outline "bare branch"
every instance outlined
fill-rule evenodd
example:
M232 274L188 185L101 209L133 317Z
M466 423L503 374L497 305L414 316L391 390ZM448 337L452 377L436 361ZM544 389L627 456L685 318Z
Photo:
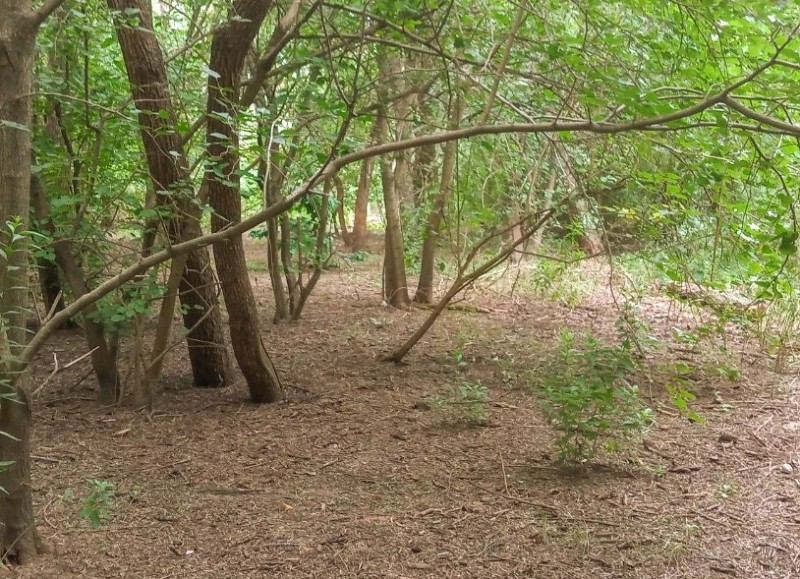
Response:
M748 118L762 124L778 129L783 133L787 133L796 136L800 136L800 127L792 124L758 112L751 109L730 96L726 96L723 101L727 106Z

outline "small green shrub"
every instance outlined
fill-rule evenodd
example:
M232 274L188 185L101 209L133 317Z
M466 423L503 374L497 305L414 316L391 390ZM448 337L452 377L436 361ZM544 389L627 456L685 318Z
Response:
M576 335L565 330L560 337L560 347L556 361L547 371L544 380L544 396L542 406L549 421L560 434L557 441L560 462L573 466L581 465L602 449L614 451L639 438L652 421L652 411L642 403L638 387L630 382L630 377L637 367L628 342L615 346L606 346L590 335Z
M433 403L440 407L457 407L467 422L473 425L485 425L488 421L489 416L487 388L479 381L471 381L466 378L464 371L466 364L460 351L456 351L453 355L456 365L456 373L455 382L451 387L446 395L434 398Z
M79 516L89 521L93 528L98 529L103 522L109 518L114 503L115 491L115 486L112 482L96 479L90 479L86 481L91 490L82 500L78 512ZM67 489L69 492L69 498L72 497L71 489ZM67 492L65 492L65 499L67 499Z

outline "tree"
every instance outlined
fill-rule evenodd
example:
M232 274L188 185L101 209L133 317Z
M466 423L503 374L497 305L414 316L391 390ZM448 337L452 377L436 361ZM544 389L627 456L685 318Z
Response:
M140 0L107 0L115 16L115 25L137 110L146 157L155 192L156 206L168 210L150 227L164 227L171 243L188 240L200 234L200 201L193 194L183 144L177 129L176 116L169 92L167 72L157 37L153 28L151 3ZM187 255L179 286L184 325L187 330L187 343L195 385L199 387L218 387L228 383L231 371L216 290L216 282L206 247ZM154 356L162 356L163 352L154 352ZM145 247L144 252L149 253L151 248ZM144 237L152 241L152 234Z
M0 261L0 316L2 320L0 331L0 427L7 436L0 437L0 485L4 491L0 496L0 549L4 559L26 562L44 549L35 525L30 480L30 411L25 390L25 369L18 358L26 343L24 313L27 303L28 268L27 223L30 207L32 94L36 35L40 25L64 0L50 0L35 12L30 0L0 0L0 127L0 224L6 259Z
M231 10L229 20L214 32L209 66L207 132L209 161L214 167L206 174L210 201L214 211L212 218L212 230L216 232L241 222L241 210L239 162L239 138L235 124L238 108L242 71L247 53L272 3L259 0L238 0ZM249 279L241 235L214 246L214 255L229 316L231 340L235 356L249 387L251 399L256 402L274 402L284 399L284 394L280 381L263 343L259 327L256 305Z

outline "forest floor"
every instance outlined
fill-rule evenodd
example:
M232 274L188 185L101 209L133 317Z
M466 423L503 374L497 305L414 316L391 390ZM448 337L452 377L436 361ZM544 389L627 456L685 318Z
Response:
M795 374L773 372L775 362L739 331L726 335L727 353L710 342L679 344L673 339L676 327L686 331L704 322L700 313L656 294L642 301L642 315L664 347L649 355L640 386L657 422L631 453L601 454L580 473L557 467L556 434L544 418L532 379L548 370L563 329L612 337L618 312L602 279L573 306L491 287L469 292L458 308L447 312L400 366L379 360L420 326L426 310L394 311L381 305L378 256L325 273L299 323L273 326L267 272L253 271L252 278L263 317L263 337L286 384L289 402L264 407L248 403L243 380L222 390L193 390L185 350L172 351L163 375L164 392L153 411L101 406L93 401L93 383L85 361L58 375L34 401L33 484L39 530L54 549L30 565L8 571L24 578L378 578L723 578L800 577L800 391ZM435 404L457 381L453 352L462 351L465 377L489 389L488 423L471 427L458 407ZM695 424L679 414L666 391L670 365L679 362L693 369L684 379L698 398L692 405L706 420ZM115 485L108 518L96 529L78 513L92 487L90 479ZM79 333L61 332L37 361L40 380L51 372L54 350L63 364L86 351ZM248 243L254 270L263 262L261 245Z

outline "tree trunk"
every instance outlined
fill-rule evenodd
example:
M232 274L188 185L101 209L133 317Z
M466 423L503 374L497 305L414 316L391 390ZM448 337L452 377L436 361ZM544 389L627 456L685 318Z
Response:
M354 217L352 235L353 245L352 247L354 251L364 251L367 247L368 232L367 223L370 188L374 163L374 157L369 157L362 162L356 199L354 209Z
M45 315L56 314L65 308L65 299L57 264L50 260L37 255L36 263L40 289L44 307ZM62 326L65 327L74 327L74 323L70 320Z
M566 150L561 142L554 142L555 155L560 165L568 189L567 212L571 222L576 230L576 240L580 249L588 256L597 255L605 251L605 246L597 222L597 217L592 209L590 200L581 189L579 181Z
M333 177L337 193L337 206L336 208L338 220L340 228L340 234L343 242L346 248L351 249L353 248L353 238L348 229L345 214L345 193L344 184L341 178L338 174Z
M173 214L166 226L170 242L175 243L188 240L200 234L199 213L189 178L189 172L168 87L167 71L157 38L153 31L151 3L144 0L108 0L109 9L122 13L122 19L115 19L115 25L127 71L133 97L139 112L139 123L151 178L155 187L157 205L173 207ZM217 284L210 262L209 251L205 248L188 254L179 289L184 325L187 330L187 343L195 387L219 387L228 383L231 375L230 361L224 337L224 328L216 290ZM139 19L135 26L130 25L130 17L138 12Z
M395 173L392 169L392 160L384 155L379 160L386 216L386 228L384 238L384 299L391 305L395 307L403 307L409 305L410 301L405 270L403 240L401 218L400 201L396 185ZM378 115L380 127L381 143L388 142L388 123L385 110L382 106Z
M279 222L277 218L273 218L266 221L268 244L267 248L268 258L268 266L275 307L273 323L290 320L290 306L286 288L284 287L280 251L281 245L279 239ZM279 144L272 140L270 144L269 159L261 159L259 163L259 176L263 190L263 202L265 208L278 201L283 180L275 176L282 169L275 164L274 160L279 151ZM262 140L261 146L265 146Z
M0 495L0 556L3 560L25 563L41 552L43 547L35 526L30 477L30 428L31 416L23 386L25 371L15 362L26 343L24 312L27 300L29 250L25 242L12 242L5 224L9 221L18 221L17 233L23 233L26 227L30 208L31 146L31 99L37 22L32 11L31 0L0 0L0 121L0 222L2 229L0 241L8 253L7 260L0 260L0 314L6 322L0 330L0 430L10 436L0 436L0 460L12 463L0 471L0 485L4 490Z
M413 184L409 160L410 151L401 151L392 156L384 155L380 157L380 167L386 217L386 227L384 237L384 299L393 307L404 307L410 304L405 265L404 243L403 239L401 201L413 204L412 194ZM397 91L401 88L399 78L403 72L398 56L379 52L378 61L381 77L378 92L380 103L376 119L378 140L381 144L390 142L389 106L390 96L387 88L392 87ZM395 139L401 139L408 136L410 124L406 118L410 110L412 96L406 95L393 101L392 115L396 120Z
M362 162L356 199L354 209L354 217L352 235L353 245L352 247L353 251L363 251L367 249L368 233L368 210L371 184L374 165L374 157L369 157ZM377 142L380 129L377 117L371 130L371 146Z
M118 401L121 391L121 384L116 362L116 353L108 345L103 324L95 320L97 309L95 304L90 304L82 313L84 331L88 347L91 352L91 361L99 386L98 398L101 402L109 404ZM54 247L57 263L62 270L76 300L90 291L82 269L73 251L71 240L65 239L54 239ZM49 234L54 235L48 202L40 178L36 175L32 175L30 183L31 199L34 214L39 221L49 228Z
M448 141L445 145L441 178L439 189L428 217L421 254L421 267L418 287L414 299L415 303L432 303L433 295L433 280L435 265L435 257L441 223L444 215L444 211L449 201L455 170L458 141ZM461 111L461 96L457 93L451 109L449 128L453 130L457 129L460 123Z
M213 231L218 231L241 221L241 208L238 139L237 128L232 124L237 117L237 108L240 91L240 80L246 55L272 3L264 0L237 0L230 13L230 19L216 30L213 36L209 69L214 72L208 77L207 134L209 162L217 165L217 171L225 177L218 180L210 170L206 174L211 204L214 210L211 221ZM242 239L240 235L214 245L214 255L229 316L231 337L234 353L248 385L251 399L256 402L274 402L284 399L284 393L276 372L261 340L255 300L248 275Z

